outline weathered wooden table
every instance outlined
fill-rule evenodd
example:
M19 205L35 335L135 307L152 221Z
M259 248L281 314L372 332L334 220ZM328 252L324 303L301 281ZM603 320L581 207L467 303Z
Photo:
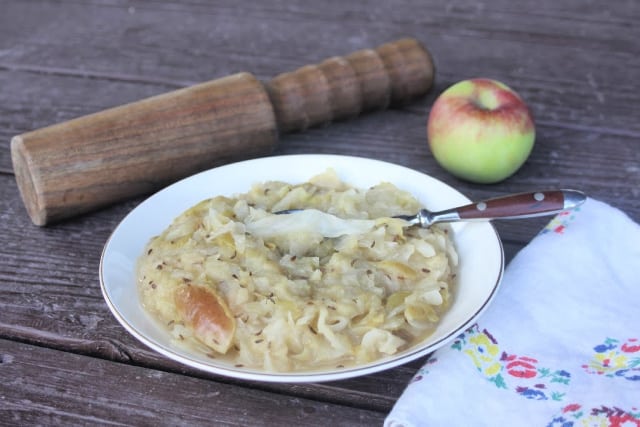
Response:
M102 0L86 1L0 0L0 425L380 425L422 360L374 375L332 383L288 385L246 382L198 372L168 360L141 345L118 324L102 299L97 272L102 246L119 221L141 201L142 197L47 227L35 227L23 207L13 173L8 142L14 135L121 104L240 71L250 71L263 80L330 56L344 54L407 36L421 40L433 54L437 67L436 84L427 96L403 108L379 112L284 137L274 154L331 153L364 156L401 164L437 177L473 198L551 187L574 187L625 211L635 220L640 221L640 4L633 0L608 1L548 0L517 2L498 0L352 2L146 1ZM538 136L532 156L516 175L497 185L475 185L455 179L436 164L426 144L425 123L435 97L455 81L480 76L498 79L517 89L535 114ZM496 223L509 259L529 241L549 219Z

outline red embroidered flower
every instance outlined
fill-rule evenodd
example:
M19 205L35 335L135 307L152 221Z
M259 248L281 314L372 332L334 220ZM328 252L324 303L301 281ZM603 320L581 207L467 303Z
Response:
M627 413L623 413L621 414L617 414L613 415L609 418L609 422L611 427L623 427L640 426L640 419L636 418L631 414Z
M635 426L640 427L640 418L637 418L635 415L620 408L614 407L609 407L602 405L601 407L591 409L591 416L604 417L606 418L610 427L628 427Z
M638 339L632 339L634 338L630 339L625 343L621 346L621 351L627 353L631 353L640 352L640 342L638 342Z
M537 369L535 365L538 361L533 358L525 356L507 355L503 355L503 360L507 362L505 366L507 373L515 377L522 378L534 378L537 374Z
M563 413L572 412L579 410L581 407L581 405L576 403L572 403L574 404L570 404L564 407L562 410Z

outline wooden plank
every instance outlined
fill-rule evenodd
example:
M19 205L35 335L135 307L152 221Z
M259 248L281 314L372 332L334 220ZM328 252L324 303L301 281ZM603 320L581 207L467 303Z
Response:
M163 82L180 85L203 81L242 70L250 71L265 79L284 71L352 50L376 45L402 35L416 34L427 43L437 59L442 85L467 77L487 75L512 83L531 103L538 119L563 125L574 123L615 132L638 132L639 125L624 107L632 99L639 64L638 29L635 25L640 9L621 2L614 4L604 1L586 9L580 1L564 1L540 13L535 2L513 8L509 2L497 1L481 6L467 0L445 8L416 1L372 5L346 2L295 5L241 3L213 4L188 2L168 5L154 2L96 2L92 5L69 2L62 8L45 1L24 3L15 0L7 2L6 9L23 19L23 28L40 28L35 32L26 32L10 25L4 38L6 46L0 61L3 68L23 71L80 75L96 78L143 82ZM351 28L360 28L355 37ZM415 13L419 9L430 13Z
M207 425L305 425L368 426L382 423L384 413L256 390L249 387L237 387L213 381L108 361L0 339L0 374L4 380L0 382L0 419L0 423L19 425L186 425L190 426Z

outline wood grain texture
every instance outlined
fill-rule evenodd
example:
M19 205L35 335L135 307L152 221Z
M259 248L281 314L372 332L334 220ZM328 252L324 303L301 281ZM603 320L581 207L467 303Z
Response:
M0 370L3 380L0 384L0 424L27 425L182 425L186 426L233 425L303 425L368 426L382 423L384 413L319 402L303 398L249 389L181 375L105 361L98 359L4 340L0 340Z
M279 130L284 133L302 131L314 126L325 125L335 121L354 117L367 111L406 104L415 99L426 94L432 85L434 77L433 61L429 53L421 43L411 37L382 44L374 49L363 49L344 56L333 56L316 65L307 65L293 71L280 74L269 81L266 85L275 113Z
M503 197L495 198L479 201L476 203L459 208L455 210L461 219L475 219L482 218L491 219L495 218L528 215L533 216L554 213L558 213L564 209L566 209L564 192L560 190L552 190L548 191L540 191L533 193L520 193Z
M189 370L146 349L117 324L101 298L96 270L103 244L121 219L143 199L137 198L46 228L33 227L20 199L11 164L9 142L15 135L176 89L247 70L263 81L326 57L343 54L408 36L417 38L430 49L436 68L434 86L426 97L403 107L283 137L274 154L321 153L359 155L398 163L435 176L476 200L514 192L563 187L579 189L626 212L640 222L640 123L636 107L640 90L640 5L635 1L538 0L515 3L509 0L347 2L343 1L312 2L273 0L258 2L205 1L99 0L86 1L1 0L0 20L0 336L0 352L20 361L0 364L3 378L12 378L11 387L0 381L0 424L10 424L15 415L32 424L81 424L104 419L106 412L123 423L157 424L161 416L180 424L175 414L192 412L195 425L202 420L199 415L217 410L220 424L243 420L251 424L297 424L300 413L280 410L282 403L301 398L329 420L346 419L380 424L381 415L388 411L422 361L374 375L328 384L277 385L236 381ZM520 171L503 183L487 186L471 184L451 177L436 164L426 145L426 120L435 97L451 84L470 77L491 77L509 84L524 98L536 118L537 138L532 155ZM520 221L495 223L510 259L549 221L547 217ZM168 404L167 388L157 382L159 378L190 396L220 391L235 396L248 395L255 407L234 405L233 399L214 400L206 410L181 397L178 403ZM148 389L164 403L157 417L141 409L155 405L140 391ZM125 400L116 393L124 372L140 378L123 383L133 390ZM278 410L262 420L269 404ZM94 384L109 384L115 391L95 388ZM19 410L25 404L35 415ZM89 371L86 375L75 370L79 366Z
M28 212L35 225L44 225L139 195L149 193L188 175L233 161L268 154L277 142L277 126L272 106L263 85L249 73L238 73L233 75L159 95L18 135L11 140L12 161L17 182Z

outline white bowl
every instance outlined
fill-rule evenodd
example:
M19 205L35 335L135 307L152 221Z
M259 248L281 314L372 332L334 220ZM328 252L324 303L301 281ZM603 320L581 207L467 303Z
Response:
M452 224L454 239L460 259L454 302L433 334L419 344L395 355L364 365L310 372L278 373L236 367L223 361L210 358L174 344L168 332L164 329L142 309L136 285L136 262L150 238L161 233L181 212L202 200L219 195L232 195L247 192L253 184L271 180L279 180L291 183L302 183L332 167L342 180L355 187L366 188L386 180L411 193L428 209L439 210L469 203L469 199L451 187L429 176L408 168L376 160L338 155L291 155L261 158L227 165L203 172L180 181L160 191L142 203L123 219L111 235L104 248L100 264L101 289L108 306L118 321L134 336L149 347L170 358L189 366L213 373L243 379L277 382L312 382L336 380L369 374L394 367L428 354L452 340L474 322L496 295L504 269L504 258L502 246L495 228L488 222L460 223Z

